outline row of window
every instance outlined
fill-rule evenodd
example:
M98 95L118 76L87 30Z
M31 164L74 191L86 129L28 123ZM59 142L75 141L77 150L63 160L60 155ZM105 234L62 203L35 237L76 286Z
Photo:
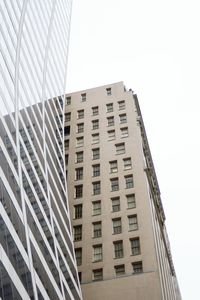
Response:
M93 272L93 281L96 281L103 280L103 268L98 268L100 269L94 269ZM138 262L133 262L132 265L133 270L133 274L142 273L143 271L142 261L136 261ZM113 268L115 268L115 272L116 276L121 276L125 274L125 265L123 264L121 265L117 265ZM82 273L78 274L81 275L81 274Z
M112 221L112 233L114 234L118 234L122 233L122 223L121 218L113 218ZM129 231L133 231L138 230L138 221L136 213L135 215L129 215L128 217ZM102 222L100 221L93 223L93 238L98 238L102 236ZM81 241L82 239L82 226L81 224L79 225L74 226L74 241Z
M110 173L114 173L118 172L118 161L116 160L112 161L109 161L110 169ZM93 165L92 166L92 175L93 177L97 177L100 176L100 164L95 164ZM80 167L75 169L75 180L82 180L83 178L83 167ZM124 170L128 170L132 168L132 165L131 158L125 158L123 159L124 165Z
M116 212L120 211L120 197L118 196L116 197L111 198L111 206L112 212ZM126 195L127 203L127 209L131 209L136 208L136 202L135 195L133 194L128 194L130 195ZM101 200L97 200L92 202L92 214L95 215L100 215L101 213ZM74 205L74 217L75 219L79 219L82 218L83 212L83 204L76 204L78 205Z
M130 255L136 256L134 255L140 255L141 253L140 241L139 237L135 237L130 239ZM117 241L113 242L113 246L114 256L115 259L123 258L124 256L123 241L121 240L119 241ZM93 246L93 258L92 260L95 264L95 262L99 262L103 261L103 248L102 244L98 244ZM82 265L82 248L76 248L75 251L76 258L77 264L78 266Z
M96 182L92 182L92 191L93 195L97 195L101 194L101 182L99 181L94 181ZM127 189L135 187L134 186L133 177L132 173L131 175L128 175L124 176L125 182L125 188ZM118 191L119 191L119 178L118 177L110 179L111 192ZM75 191L74 192L74 196L77 200L77 198L82 198L83 196L83 184L79 184L74 187ZM77 171L81 171L81 173L78 173L78 176L82 176L82 168L81 168ZM98 173L98 168L97 170L97 175Z

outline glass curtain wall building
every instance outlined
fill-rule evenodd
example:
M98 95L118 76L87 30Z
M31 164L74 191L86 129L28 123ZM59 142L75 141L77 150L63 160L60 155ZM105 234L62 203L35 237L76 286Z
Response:
M6 300L31 299L78 299L82 299L76 266L66 191L66 181L64 167L63 122L64 96L57 97L57 95L64 95L65 85L71 9L72 0L0 0L0 7L0 299Z

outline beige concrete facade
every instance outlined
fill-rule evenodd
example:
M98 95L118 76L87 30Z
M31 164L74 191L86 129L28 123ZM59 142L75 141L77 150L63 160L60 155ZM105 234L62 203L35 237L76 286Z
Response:
M159 189L147 140L137 97L132 91L126 91L123 82L109 85L70 94L66 96L65 137L68 190L72 223L74 230L74 242L83 295L84 300L98 300L103 299L116 300L121 299L144 300L149 299L156 300L181 299L171 257L169 245L165 228L165 218L160 197Z

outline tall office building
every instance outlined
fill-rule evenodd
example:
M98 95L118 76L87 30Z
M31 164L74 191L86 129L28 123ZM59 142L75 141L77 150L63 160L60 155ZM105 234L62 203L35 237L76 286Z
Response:
M165 226L165 218L158 184L146 135L137 97L133 92L125 89L123 82L109 85L70 94L66 96L65 124L65 145L69 198L74 237L75 251L84 300L122 300L177 300L181 299L171 255L169 243Z
M82 299L75 260L72 236L66 192L66 181L64 167L63 124L62 116L64 105L64 96L56 97L64 94L65 85L71 6L71 0L0 0L0 7L0 167L0 299L5 300L52 299L50 300Z

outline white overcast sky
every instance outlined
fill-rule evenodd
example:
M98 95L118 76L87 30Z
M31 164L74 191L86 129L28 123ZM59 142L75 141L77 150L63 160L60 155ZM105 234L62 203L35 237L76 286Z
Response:
M174 262L183 300L200 300L200 278L199 274L200 266L200 188L200 136L199 132L200 96L200 12L200 1L162 0L74 0L72 18L67 92L90 88L123 80L127 88L132 88L138 95L161 191L162 199L167 219L166 223L170 240Z

